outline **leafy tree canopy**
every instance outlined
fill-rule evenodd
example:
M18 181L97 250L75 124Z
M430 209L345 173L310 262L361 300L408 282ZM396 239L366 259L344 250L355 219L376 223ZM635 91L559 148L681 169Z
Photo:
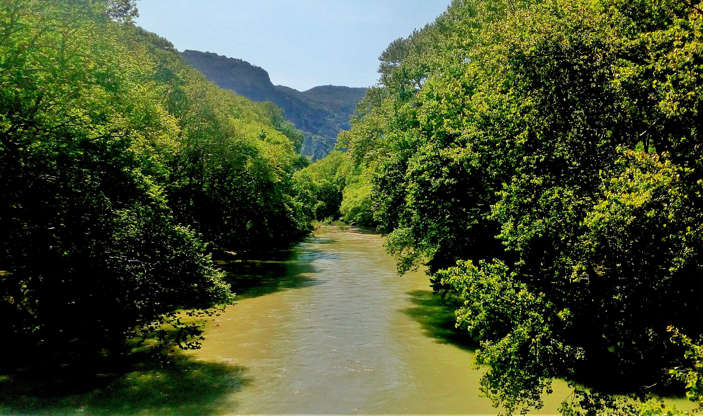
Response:
M308 163L296 151L303 137L272 104L257 104L215 86L186 64L169 42L134 26L131 21L137 13L132 0L101 1L3 0L0 5L0 190L3 196L0 206L0 331L6 341L3 365L22 366L21 357L46 357L46 362L57 363L103 354L122 355L127 338L184 308L203 309L232 302L233 294L209 255L215 247L242 252L255 245L286 244L305 234L309 226L301 203L295 199L292 173Z
M386 246L397 259L400 272L420 266L429 268L435 289L457 302L457 325L469 331L481 344L478 360L489 367L482 384L485 393L510 412L539 406L552 377L561 377L607 390L660 391L682 385L666 369L685 367L683 344L671 341L670 325L694 342L703 335L700 306L703 229L701 130L703 15L699 1L542 0L506 1L457 0L431 25L391 44L380 58L380 85L368 91L352 121L352 129L339 137L350 164L341 206L351 222L370 223L387 234Z

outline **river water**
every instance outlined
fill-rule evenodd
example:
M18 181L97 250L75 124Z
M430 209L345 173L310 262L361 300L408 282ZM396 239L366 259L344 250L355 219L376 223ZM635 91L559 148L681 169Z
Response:
M426 275L418 271L401 277L396 274L393 261L384 251L382 237L355 228L323 226L291 252L273 260L239 264L237 272L260 283L244 292L243 299L209 324L203 348L193 353L196 360L225 363L241 368L246 382L218 401L219 413L226 414L495 414L490 402L478 393L481 370L474 367L472 351L452 329L452 314L432 295ZM554 413L569 391L562 383L557 383L554 394L546 398L543 413Z

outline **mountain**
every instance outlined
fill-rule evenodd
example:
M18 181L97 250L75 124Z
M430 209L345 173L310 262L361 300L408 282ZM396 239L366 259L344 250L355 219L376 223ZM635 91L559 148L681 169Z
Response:
M187 62L201 72L210 80L223 88L232 90L241 95L255 101L270 101L280 107L286 116L296 127L304 132L305 138L302 153L316 160L325 156L334 148L339 131L351 128L349 122L358 102L365 96L366 89L337 86L319 86L303 92L285 86L273 85L266 70L239 59L230 58L213 53L187 50L181 54Z

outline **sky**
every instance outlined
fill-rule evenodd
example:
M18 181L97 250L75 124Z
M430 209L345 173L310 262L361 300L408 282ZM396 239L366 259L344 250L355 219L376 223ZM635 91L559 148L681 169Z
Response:
M247 61L268 71L273 83L303 90L320 85L341 85L355 87L369 87L377 82L378 57L392 40L405 36L431 22L447 8L452 0L138 0L140 14L137 23L144 28L168 39L179 50L189 49L212 52Z

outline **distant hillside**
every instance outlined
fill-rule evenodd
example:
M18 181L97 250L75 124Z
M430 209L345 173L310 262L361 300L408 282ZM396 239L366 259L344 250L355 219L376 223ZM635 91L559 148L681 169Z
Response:
M243 96L256 101L270 101L282 108L287 118L305 133L305 138L302 153L316 160L325 156L333 149L339 132L350 128L349 120L357 104L363 97L366 90L362 88L353 88L337 86L321 86L302 92L289 87L273 85L267 72L261 68L239 59L230 58L212 53L187 50L182 54L187 61L220 87L232 90Z

